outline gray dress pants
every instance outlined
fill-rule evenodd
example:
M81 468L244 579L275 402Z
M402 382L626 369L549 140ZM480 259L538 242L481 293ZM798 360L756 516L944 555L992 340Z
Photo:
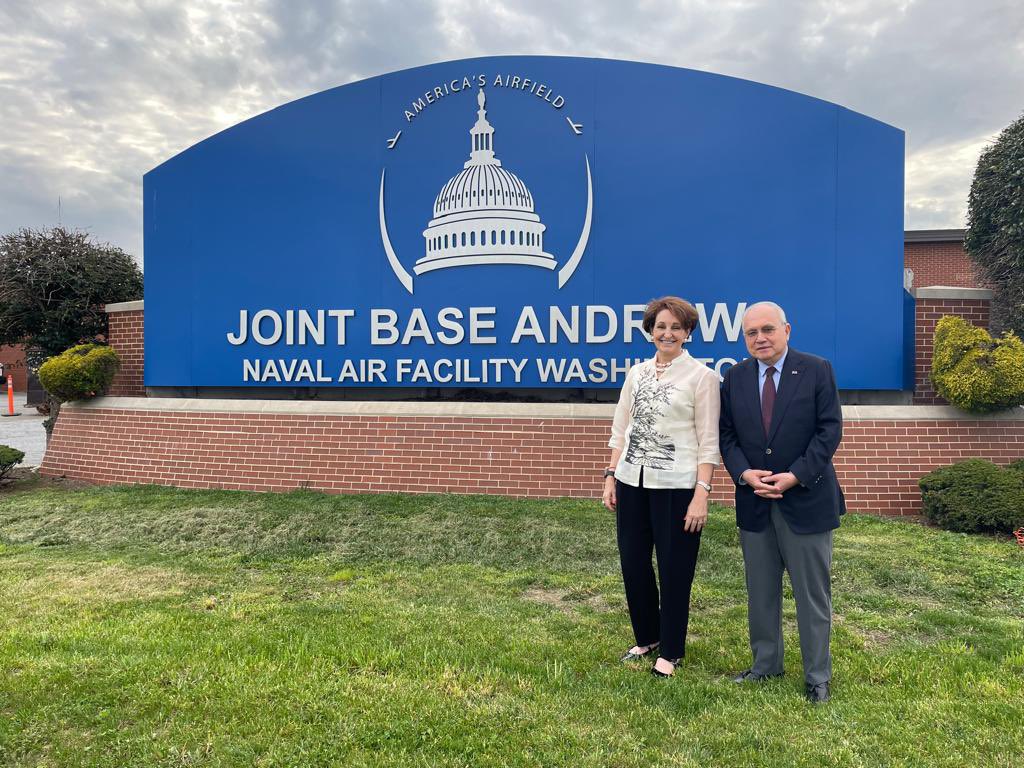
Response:
M752 672L759 675L777 675L783 672L782 604L784 569L789 573L795 599L800 643L805 679L811 685L831 680L832 674L830 636L832 615L830 570L832 555L833 531L811 534L794 534L776 505L772 503L769 525L761 532L740 531L740 540L744 558L748 599L748 622L753 659Z

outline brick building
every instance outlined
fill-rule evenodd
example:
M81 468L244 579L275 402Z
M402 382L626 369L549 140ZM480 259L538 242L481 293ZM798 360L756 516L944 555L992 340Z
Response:
M7 374L11 374L13 378L13 384L15 392L25 392L27 385L27 367L24 352L21 346L0 346L0 364L3 368L5 380ZM6 380L2 384L6 392Z
M943 229L939 230L909 230L905 232L904 249L904 267L913 273L912 283L914 287L945 286L949 287L978 288L985 287L977 276L973 265L964 248L965 229Z

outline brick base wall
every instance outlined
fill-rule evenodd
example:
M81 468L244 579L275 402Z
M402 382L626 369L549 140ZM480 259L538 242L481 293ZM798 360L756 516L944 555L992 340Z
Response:
M845 419L843 440L834 460L838 476L850 511L896 515L919 514L921 509L920 492L917 483L922 476L939 467L970 458L983 458L1004 465L1024 456L1024 411L1018 410L1004 414L1004 419L973 419L949 407L925 408L911 406L909 410L920 410L923 416L916 419ZM945 412L958 418L925 418L929 411Z
M990 299L938 298L927 298L917 297L915 310L915 387L913 403L921 405L945 404L945 400L938 396L933 387L931 379L935 327L940 318L947 315L954 315L964 318L977 327L989 329L990 313Z
M217 412L216 401L175 401L163 411L152 407L161 401L110 398L87 405L72 404L63 408L41 469L43 475L62 475L102 483L151 483L183 487L278 491L306 487L331 492L481 493L529 497L600 497L602 470L607 461L611 406L535 406L538 417L485 416L455 411L486 412L487 405L400 404L408 412L390 415L364 412L381 404L311 405L301 414L297 405L252 401ZM1000 420L951 418L949 408L889 408L889 413L921 413L920 418L878 418L887 408L849 407L843 442L835 463L851 511L899 515L917 514L921 507L916 481L930 469L976 455L1004 463L1024 456L1024 415ZM731 505L733 486L723 468L716 475L714 499ZM559 409L576 411L572 417L548 417ZM410 415L416 411L438 410L434 415ZM349 407L353 413L325 412Z
M121 361L121 367L109 390L110 396L133 397L146 396L143 381L144 353L144 311L141 307L136 310L109 311L109 321L108 342L117 352Z

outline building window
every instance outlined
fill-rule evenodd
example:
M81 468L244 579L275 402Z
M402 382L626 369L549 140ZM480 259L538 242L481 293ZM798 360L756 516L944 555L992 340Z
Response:
M461 246L464 247L466 246L466 233L464 232L462 233L461 234Z
M475 247L476 243L476 235L475 231L474 231L470 233L470 245Z

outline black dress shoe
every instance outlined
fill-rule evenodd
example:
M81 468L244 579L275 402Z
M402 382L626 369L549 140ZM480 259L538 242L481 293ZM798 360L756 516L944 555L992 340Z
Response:
M656 666L651 667L651 672L655 677L666 678L673 677L675 669L683 659L681 658L677 658L673 659L663 659L671 664L673 668L672 671L667 673L659 671Z
M638 653L634 653L632 649L626 652L619 660L623 663L631 662L642 659L649 655L653 651L657 649L660 643L655 643L642 652Z
M769 679L783 677L782 673L772 674L766 674L754 673L752 669L746 669L731 680L735 683L757 682Z
M811 703L818 704L827 703L830 699L830 682L826 681L818 684L806 684L806 694L807 698Z

